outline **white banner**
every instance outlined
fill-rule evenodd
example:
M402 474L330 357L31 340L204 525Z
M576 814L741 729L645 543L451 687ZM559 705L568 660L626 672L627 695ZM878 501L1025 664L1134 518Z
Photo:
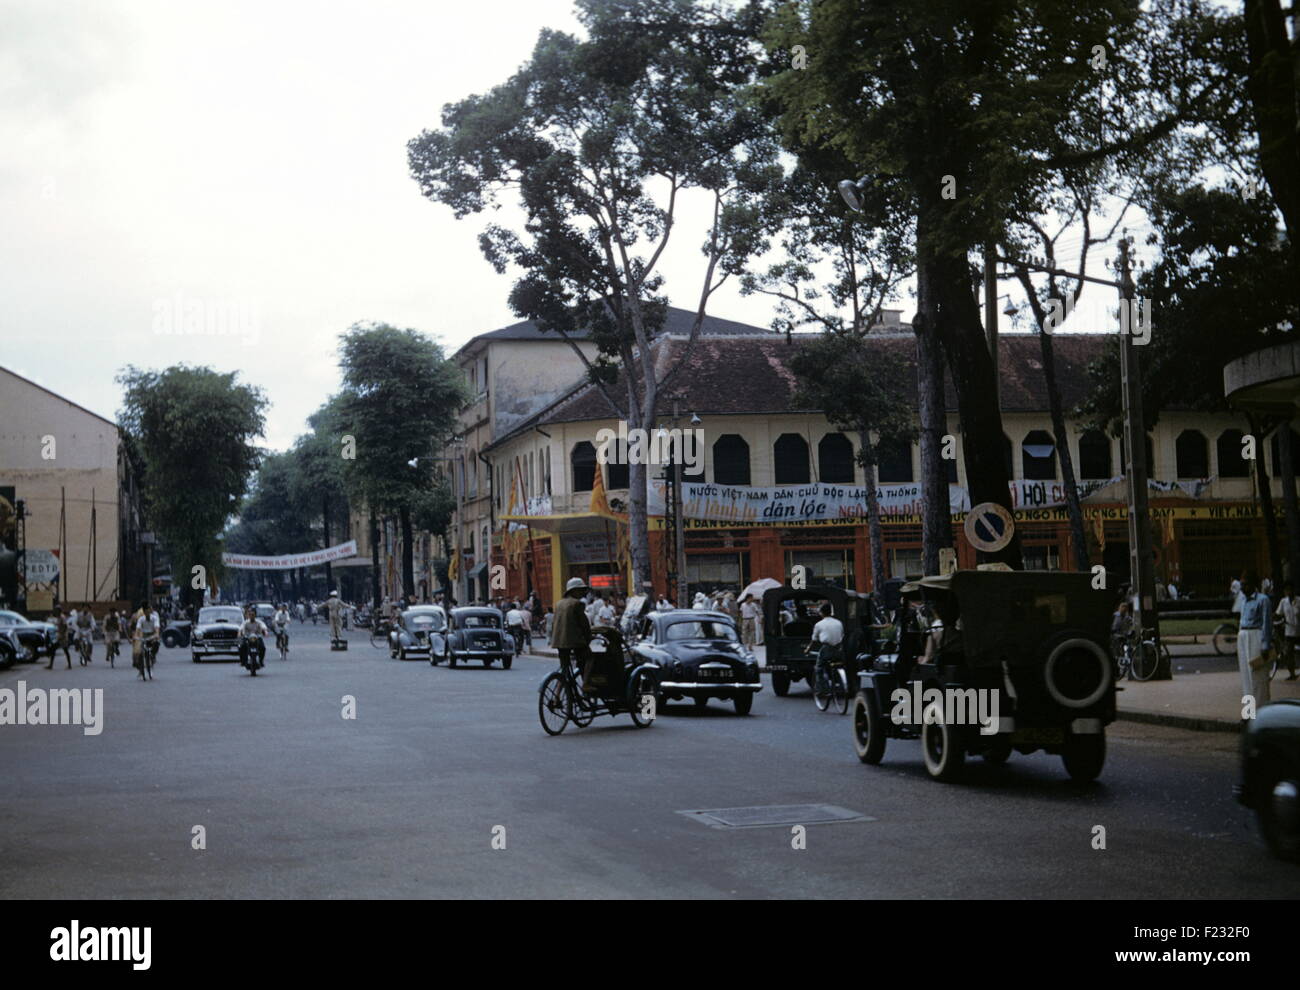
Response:
M284 570L321 564L355 556L357 552L357 545L355 539L325 549L290 555L272 556L263 556L222 553L223 564L227 567L242 569L271 570Z

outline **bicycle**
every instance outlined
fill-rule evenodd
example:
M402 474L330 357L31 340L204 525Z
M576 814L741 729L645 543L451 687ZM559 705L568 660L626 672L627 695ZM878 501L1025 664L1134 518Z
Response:
M115 668L115 659L119 656L120 643L117 638L112 638L107 641L106 648L106 657L111 667Z
M374 624L369 637L370 643L374 648L381 649L386 649L390 648L389 635L395 625L388 620L380 620Z
M1213 632L1211 642L1216 654L1220 656L1235 655L1238 635L1238 628L1236 622L1225 622L1217 625Z
M150 638L142 641L141 648L141 654L136 668L140 671L141 680L152 680L152 671L159 646L159 640Z
M1116 669L1116 679L1122 679L1126 676L1135 681L1144 682L1152 678L1159 669L1162 659L1167 666L1171 663L1171 656L1166 645L1162 643L1157 647L1154 638L1142 639L1139 645L1136 632L1122 638L1118 652L1115 657Z
M85 666L89 664L92 658L93 645L91 641L89 633L84 633L77 636L76 645L81 665Z
M281 661L286 660L289 651L287 630L277 630L276 635L276 645L279 650Z
M819 711L825 712L833 707L840 714L846 714L849 706L848 680L842 659L836 658L827 661L824 666L820 665L815 675L813 695L816 706Z

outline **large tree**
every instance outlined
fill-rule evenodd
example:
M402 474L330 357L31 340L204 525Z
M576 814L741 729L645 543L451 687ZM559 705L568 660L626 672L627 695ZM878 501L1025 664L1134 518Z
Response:
M401 570L404 595L414 591L413 542L415 513L427 515L435 453L455 435L457 413L470 398L464 375L435 341L412 329L399 329L386 324L355 324L341 337L341 359L344 387L337 397L331 425L337 432L338 455L343 458L345 488L374 512L385 512L397 515L403 540Z
M426 197L451 207L459 218L496 206L504 193L517 194L526 220L517 230L489 224L479 240L487 259L502 273L512 266L521 272L509 297L513 311L569 341L614 414L633 428L652 428L661 395L670 394L675 373L689 360L711 296L753 248L752 195L780 172L762 115L744 96L754 73L755 17L691 0L579 0L576 8L587 38L543 30L528 62L504 84L444 108L441 130L426 131L409 143L410 170ZM659 266L679 216L682 195L693 189L712 200L712 219L705 239L695 317L684 353L670 366L656 365L652 344L662 327L667 302ZM646 465L632 462L629 466L629 539L634 583L639 589L650 575L646 503ZM585 334L600 353L591 361L574 338Z
M895 211L915 219L922 322L941 342L957 394L970 499L1010 506L1009 479L1001 452L1003 435L994 369L972 286L971 256L1004 238L1009 216L1030 215L1059 185L1061 171L1093 162L1136 155L1200 116L1223 82L1204 53L1213 46L1214 17L1192 0L1143 11L1135 0L1066 4L1051 0L933 0L927 3L860 3L850 0L774 3L766 34L770 49L787 52L804 45L808 61L776 73L765 83L781 107L781 128L788 144L822 140L837 148L883 191ZM1104 108L1101 125L1083 132L1076 125L1080 106ZM995 557L1018 567L1018 541Z
M187 605L196 598L191 576L194 565L204 567L208 587L222 576L219 534L230 517L236 514L261 454L252 441L263 432L266 400L260 389L237 382L237 373L220 373L209 368L180 365L159 372L128 366L115 378L125 389L119 421L143 464L142 492L146 518L170 553L183 600Z

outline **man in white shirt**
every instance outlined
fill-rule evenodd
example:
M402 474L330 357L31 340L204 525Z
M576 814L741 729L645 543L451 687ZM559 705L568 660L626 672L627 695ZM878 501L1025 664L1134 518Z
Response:
M156 652L160 636L161 620L151 604L145 602L133 617L132 624L134 665L139 669L141 679L152 679L152 662L145 662L144 653L147 643L152 654Z
M510 607L505 614L505 620L508 632L514 639L516 653L522 653L524 649L526 629L525 624L525 614L516 601L512 602Z
M597 625L613 626L615 622L615 611L611 603L607 600L601 599L597 612Z
M840 648L844 635L843 623L834 617L832 606L827 602L820 607L821 619L814 625L809 645L805 652L809 652L815 645L818 649L815 673L817 682L823 685L823 691L827 683L826 679L829 675L829 663L839 656Z
M291 618L287 605L281 604L272 617L272 623L276 637L277 648L282 648L287 654L288 640L288 630Z

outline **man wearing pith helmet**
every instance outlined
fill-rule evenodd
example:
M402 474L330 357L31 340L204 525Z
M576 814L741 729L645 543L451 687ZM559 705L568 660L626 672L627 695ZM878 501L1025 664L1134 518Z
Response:
M581 578L574 577L567 582L564 594L554 608L553 644L557 649L562 664L581 664L584 694L597 694L604 685L594 669L593 656L589 649L591 630L583 599L588 587Z

